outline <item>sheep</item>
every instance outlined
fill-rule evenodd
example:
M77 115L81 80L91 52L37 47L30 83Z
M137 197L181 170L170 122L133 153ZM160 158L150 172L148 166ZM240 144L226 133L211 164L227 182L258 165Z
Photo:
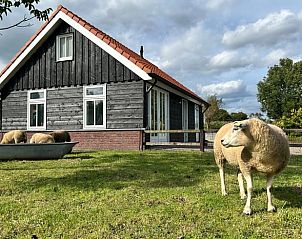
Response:
M252 171L257 171L266 174L267 180L267 212L275 212L276 210L272 203L272 198L271 189L273 182L273 177L282 171L288 164L290 152L289 149L289 145L285 133L278 127L264 122L258 119L249 119L247 120L231 123L224 125L217 133L214 140L214 154L216 163L219 168L221 183L221 190L223 195L227 195L224 177L224 165L226 161L231 165L235 166L239 169L238 174L238 180L241 198L244 199L246 196L243 181L243 176L247 183L247 198L243 213L248 215L252 215L251 204L251 200L253 187L252 176Z
M4 134L3 138L1 142L1 144L17 144L22 142L26 143L27 141L27 137L25 132L20 130L13 130Z
M70 142L71 140L70 134L67 131L63 130L58 130L51 132L50 135L53 136L54 140L56 143L59 142Z
M42 133L37 133L33 134L30 140L30 143L35 144L51 143L55 143L54 139L51 135Z

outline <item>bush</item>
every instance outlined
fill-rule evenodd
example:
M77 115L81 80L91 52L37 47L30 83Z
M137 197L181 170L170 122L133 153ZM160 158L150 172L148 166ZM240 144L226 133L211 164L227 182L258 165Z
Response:
M224 125L230 122L231 121L212 121L211 123L210 121L209 129L219 129Z
M291 110L290 114L282 116L282 118L276 121L275 124L281 128L285 128L289 129L294 128L302 128L302 108L297 109L299 110L292 109L294 110Z

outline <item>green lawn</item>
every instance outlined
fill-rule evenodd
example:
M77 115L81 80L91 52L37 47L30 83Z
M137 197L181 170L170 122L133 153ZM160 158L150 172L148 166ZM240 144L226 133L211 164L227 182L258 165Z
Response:
M273 192L274 202L278 209L276 213L266 213L266 199L265 180L262 175L256 175L254 179L255 190L252 205L254 212L253 216L244 216L242 212L245 202L240 199L235 170L227 167L227 187L230 194L226 197L221 196L218 169L214 162L213 153L201 153L197 151L146 151L142 152L120 151L99 151L97 152L71 154L60 160L38 161L14 161L0 162L0 238L30 238L35 234L39 239L52 238L56 239L63 238L187 238L302 238L301 222L302 218L302 157L292 157L289 166L275 180Z

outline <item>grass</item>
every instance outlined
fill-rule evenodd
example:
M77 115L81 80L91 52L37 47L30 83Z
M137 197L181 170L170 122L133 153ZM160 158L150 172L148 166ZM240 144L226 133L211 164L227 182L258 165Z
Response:
M226 197L221 196L218 170L214 162L212 153L202 153L195 151L146 151L142 152L120 151L100 151L96 152L71 154L60 160L36 161L14 161L0 162L0 238L30 238L33 234L40 238L159 238L283 238L302 238L301 220L302 216L302 156L293 157L287 169L276 178L273 191L274 201L278 211L274 213L266 213L266 198L265 181L263 175L256 175L254 179L255 190L252 205L254 213L251 217L242 215L244 203L239 196L235 170L227 167L227 187L230 194Z

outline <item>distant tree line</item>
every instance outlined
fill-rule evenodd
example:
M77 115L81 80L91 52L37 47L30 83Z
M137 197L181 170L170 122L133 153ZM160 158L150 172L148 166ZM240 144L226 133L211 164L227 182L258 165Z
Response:
M219 98L215 95L212 95L207 98L207 102L211 104L210 105L209 109L205 112L205 120L206 128L209 129L215 129L219 128L223 125L228 122L245 120L251 117L263 118L261 117L264 116L260 113L254 113L248 116L246 113L242 112L234 112L230 113L226 110L222 108L223 104L223 99Z

